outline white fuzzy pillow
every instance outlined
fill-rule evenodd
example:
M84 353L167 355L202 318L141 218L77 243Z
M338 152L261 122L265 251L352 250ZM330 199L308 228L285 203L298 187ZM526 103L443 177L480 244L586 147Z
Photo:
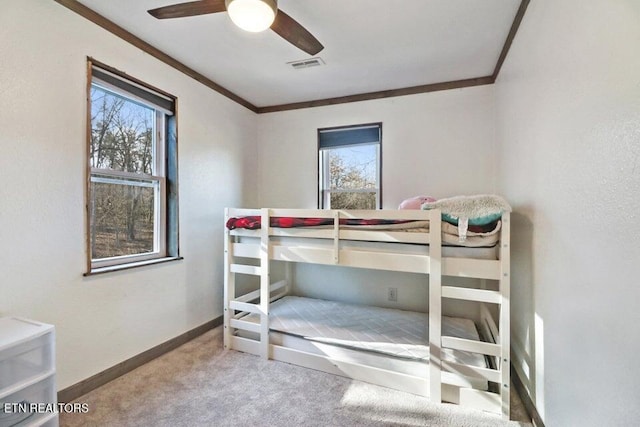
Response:
M500 219L503 213L512 211L511 206L502 197L495 195L474 195L470 196L457 196L438 200L434 202L427 202L420 207L425 210L432 209L441 209L443 220L457 225L459 218L468 219L468 225L485 225Z

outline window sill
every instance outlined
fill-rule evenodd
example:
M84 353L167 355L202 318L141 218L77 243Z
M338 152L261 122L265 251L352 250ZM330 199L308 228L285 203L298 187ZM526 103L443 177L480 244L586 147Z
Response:
M124 270L147 266L152 265L165 263L175 261L179 261L185 258L178 256L176 257L167 257L136 262L103 267L95 268L88 272L83 274L85 276L89 276Z

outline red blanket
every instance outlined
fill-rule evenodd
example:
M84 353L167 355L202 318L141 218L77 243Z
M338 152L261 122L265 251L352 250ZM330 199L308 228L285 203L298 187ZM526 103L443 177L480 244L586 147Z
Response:
M334 225L334 218L301 218L279 217L270 217L271 227L285 228L304 227L327 225ZM248 217L230 218L227 222L226 226L230 230L238 228L250 229L252 230L261 228L261 216L246 216ZM399 224L411 222L407 220L362 219L340 219L340 225L380 225Z
M270 217L271 227L284 228L305 227L327 225L334 225L334 218L312 218ZM246 216L248 217L231 218L226 222L226 227L230 230L241 228L253 230L261 228L261 216ZM371 225L387 225L400 224L412 222L411 220L396 220L374 219L349 219L341 218L340 225L358 226ZM485 225L469 225L469 231L480 233L486 233L495 229L498 221Z

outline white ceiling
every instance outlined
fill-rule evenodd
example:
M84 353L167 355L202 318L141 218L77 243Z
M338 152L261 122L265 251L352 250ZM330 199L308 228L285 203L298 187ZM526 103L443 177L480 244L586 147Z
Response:
M279 0L278 6L312 33L326 47L317 55L327 63L323 66L297 70L290 67L287 62L308 58L308 54L294 47L272 31L255 34L242 31L233 24L226 13L222 13L175 19L157 20L148 14L146 10L180 2L180 0L78 0L83 4L196 71L258 107L286 104L488 76L492 75L521 0Z

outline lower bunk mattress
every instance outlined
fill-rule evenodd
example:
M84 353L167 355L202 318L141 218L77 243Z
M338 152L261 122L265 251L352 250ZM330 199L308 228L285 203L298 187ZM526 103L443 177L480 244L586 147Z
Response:
M272 344L281 345L355 363L360 363L424 378L428 377L429 347L429 324L428 313L423 313L378 307L358 305L296 296L287 296L271 303L269 313L270 340ZM474 321L467 319L442 316L442 335L475 340L480 340ZM488 366L484 356L476 353L443 348L443 359L468 365L483 367ZM483 389L487 387L486 381L469 380L460 385ZM249 313L243 320L259 323L259 315ZM252 334L239 333L250 339ZM448 375L443 373L443 383Z

